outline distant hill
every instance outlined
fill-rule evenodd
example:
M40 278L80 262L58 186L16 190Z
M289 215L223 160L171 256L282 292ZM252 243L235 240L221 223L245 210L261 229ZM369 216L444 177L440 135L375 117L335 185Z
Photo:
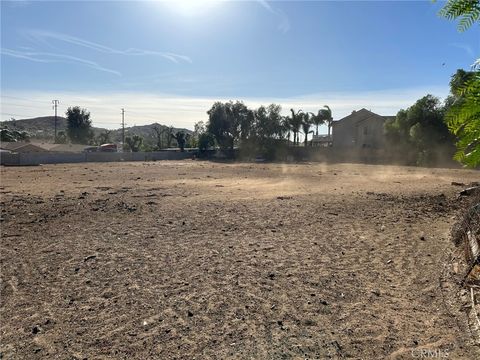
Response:
M5 121L0 122L0 127L4 128L6 127L13 130L26 131L30 134L32 138L44 140L53 139L55 126L55 116L46 116L44 117L39 117L19 120L15 120ZM58 115L57 120L57 131L65 131L67 124L67 119Z
M129 136L138 135L143 137L145 142L150 143L155 143L156 139L156 133L154 129L156 126L162 129L166 129L169 127L157 123L153 123L153 124L128 127L125 128L125 136ZM122 129L118 129L112 131L113 138L120 140L121 139ZM187 134L191 134L193 132L187 129L181 128L172 128L172 132L175 133L179 131L182 131ZM172 143L175 143L174 139Z
M55 116L43 116L45 117L40 117L25 119L5 121L0 122L0 127L23 131L27 131L31 136L31 140L36 140L49 141L53 142L55 125ZM128 127L125 128L125 136L141 135L144 139L144 142L154 144L156 137L154 127L167 128L167 126L156 123L147 125ZM110 137L113 142L121 142L122 130L121 129L108 130L110 133ZM67 127L67 119L58 115L57 120L57 131L65 131ZM103 132L108 131L104 128L92 127L92 128L96 137ZM192 134L191 130L180 128L173 128L173 132L182 131L188 134Z

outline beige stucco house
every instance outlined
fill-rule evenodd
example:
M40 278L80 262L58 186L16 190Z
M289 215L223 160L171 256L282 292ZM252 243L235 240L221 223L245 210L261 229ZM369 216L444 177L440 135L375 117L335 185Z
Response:
M383 147L385 139L384 132L384 124L386 120L395 118L391 116L381 116L363 108L358 111L354 111L349 115L339 120L332 123L332 146L338 148L367 148L378 149Z

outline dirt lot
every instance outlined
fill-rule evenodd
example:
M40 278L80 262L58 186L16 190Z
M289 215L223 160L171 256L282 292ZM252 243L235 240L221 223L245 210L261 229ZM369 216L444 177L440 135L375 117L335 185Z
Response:
M417 358L421 349L439 350L453 359L479 359L480 353L470 342L460 302L443 290L441 274L450 263L453 248L448 234L461 203L457 198L459 188L451 185L452 180L466 183L479 179L479 171L428 169L389 166L298 164L228 164L193 161L170 162L49 165L1 168L1 353L5 359L57 358L62 359L224 359L361 358L366 359Z

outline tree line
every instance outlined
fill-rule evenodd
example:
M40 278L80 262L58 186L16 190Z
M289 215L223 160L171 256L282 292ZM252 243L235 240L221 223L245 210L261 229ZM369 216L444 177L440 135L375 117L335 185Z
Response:
M450 94L443 102L438 98L430 94L423 97L406 109L401 109L396 115L395 119L386 121L384 125L385 145L384 151L387 158L398 158L400 153L403 164L432 166L453 158L468 166L475 167L480 164L480 84L480 63L468 71L460 69L450 78ZM285 148L300 146L300 133L304 135L303 147L309 146L309 135L313 133L318 134L318 127L326 123L330 137L333 118L331 109L327 106L315 113L291 110L289 116L281 116L281 105L273 104L252 110L240 101L230 101L225 103L215 102L208 112L208 123L200 122L195 125L200 150L215 146L225 151L237 148L242 155L261 155L267 158L276 158ZM342 149L333 149L334 152Z
M277 148L300 146L300 133L304 135L303 146L311 145L309 135L314 133L318 136L319 126L326 124L330 136L333 119L331 109L326 105L316 113L290 109L291 115L284 117L281 113L282 109L280 105L272 104L254 109L250 109L241 101L231 101L223 103L216 101L208 112L208 123L200 121L196 123L192 134L187 134L181 131L174 132L173 128L157 125L153 127L151 136L153 140L146 144L144 137L138 135L126 136L124 146L127 151L152 151L170 147L174 140L182 152L185 147L197 147L202 151L212 147L233 151L237 147L252 153L259 153L265 156L273 155ZM92 123L89 111L76 106L68 108L66 113L67 129L65 133L59 132L57 142L67 142L89 144L100 144L112 142L111 131L107 129L95 137L92 128Z
M267 157L273 157L276 150L287 147L295 147L300 146L300 133L304 134L303 146L313 145L309 140L309 135L314 133L318 135L319 126L326 124L330 135L333 119L331 110L327 105L316 113L290 109L290 115L283 116L281 105L273 104L266 106L261 106L256 109L250 109L241 100L224 102L215 102L207 112L208 116L207 124L200 122L196 124L196 132L198 136L198 146L201 151L214 144L224 151L233 151L236 147L245 154L257 154Z
M417 165L433 165L452 158L454 151L454 136L450 133L444 120L446 112L451 105L451 99L449 98L443 103L435 96L429 94L414 102L416 103L406 109L401 109L397 114L394 120L387 121L384 126L385 130L386 146L386 150L392 154L399 154L406 164Z

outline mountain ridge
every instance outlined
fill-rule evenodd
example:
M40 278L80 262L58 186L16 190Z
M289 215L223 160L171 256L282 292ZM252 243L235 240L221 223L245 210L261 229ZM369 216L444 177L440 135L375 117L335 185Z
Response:
M0 121L0 128L7 128L13 130L25 131L30 134L30 139L33 140L53 141L54 137L55 121L55 116L42 116L38 117L14 120ZM156 135L154 127L169 128L168 126L157 123L152 123L152 124L129 126L131 127L125 127L125 135L130 136L137 135L141 136L146 140L154 141ZM122 129L109 129L92 126L92 129L95 137L106 131L110 131L110 136L113 142L120 142L122 135ZM67 127L67 119L61 116L57 116L57 135L59 131L66 131ZM188 134L192 134L191 130L183 128L178 128L172 127L173 134L178 131L182 131Z

